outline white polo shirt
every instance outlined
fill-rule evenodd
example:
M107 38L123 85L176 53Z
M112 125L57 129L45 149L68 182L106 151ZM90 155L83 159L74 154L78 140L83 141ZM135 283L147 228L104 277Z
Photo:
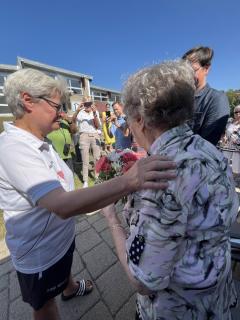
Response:
M4 127L5 131L0 135L0 207L4 212L4 218L7 232L6 237L6 242L10 252L14 266L18 271L30 274L44 271L61 259L69 248L74 238L74 218L70 218L66 220L61 219L55 214L37 206L38 200L45 195L56 188L63 187L66 191L70 191L74 189L74 184L73 175L71 171L54 150L50 144L39 139L30 133L13 125L14 124L4 123Z
M82 133L90 133L88 134L95 133L99 133L99 129L96 129L93 122L94 116L92 111L90 112L89 113L84 110L83 110L81 111L80 111L77 117L77 120L79 128L79 132ZM98 110L96 113L98 120L101 126L101 123Z

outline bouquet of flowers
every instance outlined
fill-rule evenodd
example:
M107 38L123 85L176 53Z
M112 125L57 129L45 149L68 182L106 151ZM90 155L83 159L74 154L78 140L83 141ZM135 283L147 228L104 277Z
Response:
M102 156L97 162L95 168L97 175L98 173L98 178L96 179L96 183L101 183L110 179L116 176L119 176L123 174L128 170L129 170L134 163L139 159L142 158L140 154L136 153L129 149L125 149L121 151L120 150L114 151L105 156Z

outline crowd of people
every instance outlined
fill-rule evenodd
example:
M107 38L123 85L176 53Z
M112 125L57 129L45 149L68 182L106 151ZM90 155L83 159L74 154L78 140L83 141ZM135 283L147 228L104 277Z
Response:
M67 163L71 170L74 172L74 159L81 163L82 170L83 188L88 187L89 173L89 169L90 155L93 160L94 165L101 155L115 150L134 149L136 152L138 149L126 121L126 117L123 111L123 105L120 101L112 103L112 105L106 103L105 107L106 111L102 112L98 111L93 101L89 100L89 98L83 98L73 115L62 112L61 117L60 128L51 132L47 137L52 143L55 149L63 160ZM81 156L80 160L76 158L79 152ZM94 169L94 178L97 178L97 174ZM72 147L75 143L75 149Z
M226 128L225 133L220 141L220 146L225 156L228 160L231 165L232 169L235 179L236 183L239 184L240 172L240 105L237 105L234 109L234 116L233 118L229 118Z
M6 240L18 278L23 300L32 306L35 320L45 319L58 320L61 316L54 298L60 293L63 301L91 293L95 285L89 280L73 280L71 270L74 247L74 216L102 208L114 241L117 255L130 282L137 291L136 316L137 320L178 319L231 319L231 307L235 307L237 299L232 277L231 261L230 229L237 216L239 204L230 163L219 148L220 140L236 151L239 144L238 137L240 106L235 107L234 120L228 121L230 111L226 94L210 87L206 82L213 56L213 49L206 47L195 47L184 54L182 59L164 62L142 69L128 78L122 93L122 100L106 106L106 110L100 115L93 101L83 100L73 115L62 114L62 107L66 100L66 85L60 80L54 79L39 71L31 69L18 70L8 77L4 86L4 93L15 119L14 123L4 123L4 131L0 136L0 206L3 210L7 233ZM91 149L95 163L103 152L110 152L115 149L138 148L144 148L145 157L139 160L124 174L89 189L88 184L89 153ZM77 133L79 137L78 142L81 153L84 188L74 190L73 167L71 156L71 142ZM121 211L129 227L128 234L116 213L114 202L127 195L127 203Z

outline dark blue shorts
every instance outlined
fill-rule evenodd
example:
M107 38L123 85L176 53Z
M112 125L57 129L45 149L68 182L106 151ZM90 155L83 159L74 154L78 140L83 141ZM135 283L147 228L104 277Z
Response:
M17 270L17 274L22 295L23 301L30 304L34 310L38 310L42 308L47 301L55 297L63 291L66 287L68 283L69 277L71 272L71 268L73 259L73 254L75 247L75 242L74 240L69 249L65 255L55 264L46 270L41 273L29 274L25 274L18 271Z

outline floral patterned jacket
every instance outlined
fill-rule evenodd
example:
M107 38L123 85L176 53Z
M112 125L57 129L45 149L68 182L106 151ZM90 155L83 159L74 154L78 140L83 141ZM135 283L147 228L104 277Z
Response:
M151 154L158 154L171 156L177 163L178 177L169 183L168 189L164 191L146 190L132 194L129 198L123 212L130 227L130 233L126 243L126 247L129 266L133 276L153 292L151 296L143 296L138 293L137 308L141 319L161 320L166 319L192 320L215 319L222 320L231 319L230 307L236 305L236 294L232 280L229 230L236 217L239 204L231 172L223 155L211 144L197 135L194 135L186 124L167 131L156 140L151 147Z
M240 124L238 123L231 122L227 124L226 128L225 135L221 141L221 142L220 146L225 149L229 149L233 150L238 151L240 150Z

